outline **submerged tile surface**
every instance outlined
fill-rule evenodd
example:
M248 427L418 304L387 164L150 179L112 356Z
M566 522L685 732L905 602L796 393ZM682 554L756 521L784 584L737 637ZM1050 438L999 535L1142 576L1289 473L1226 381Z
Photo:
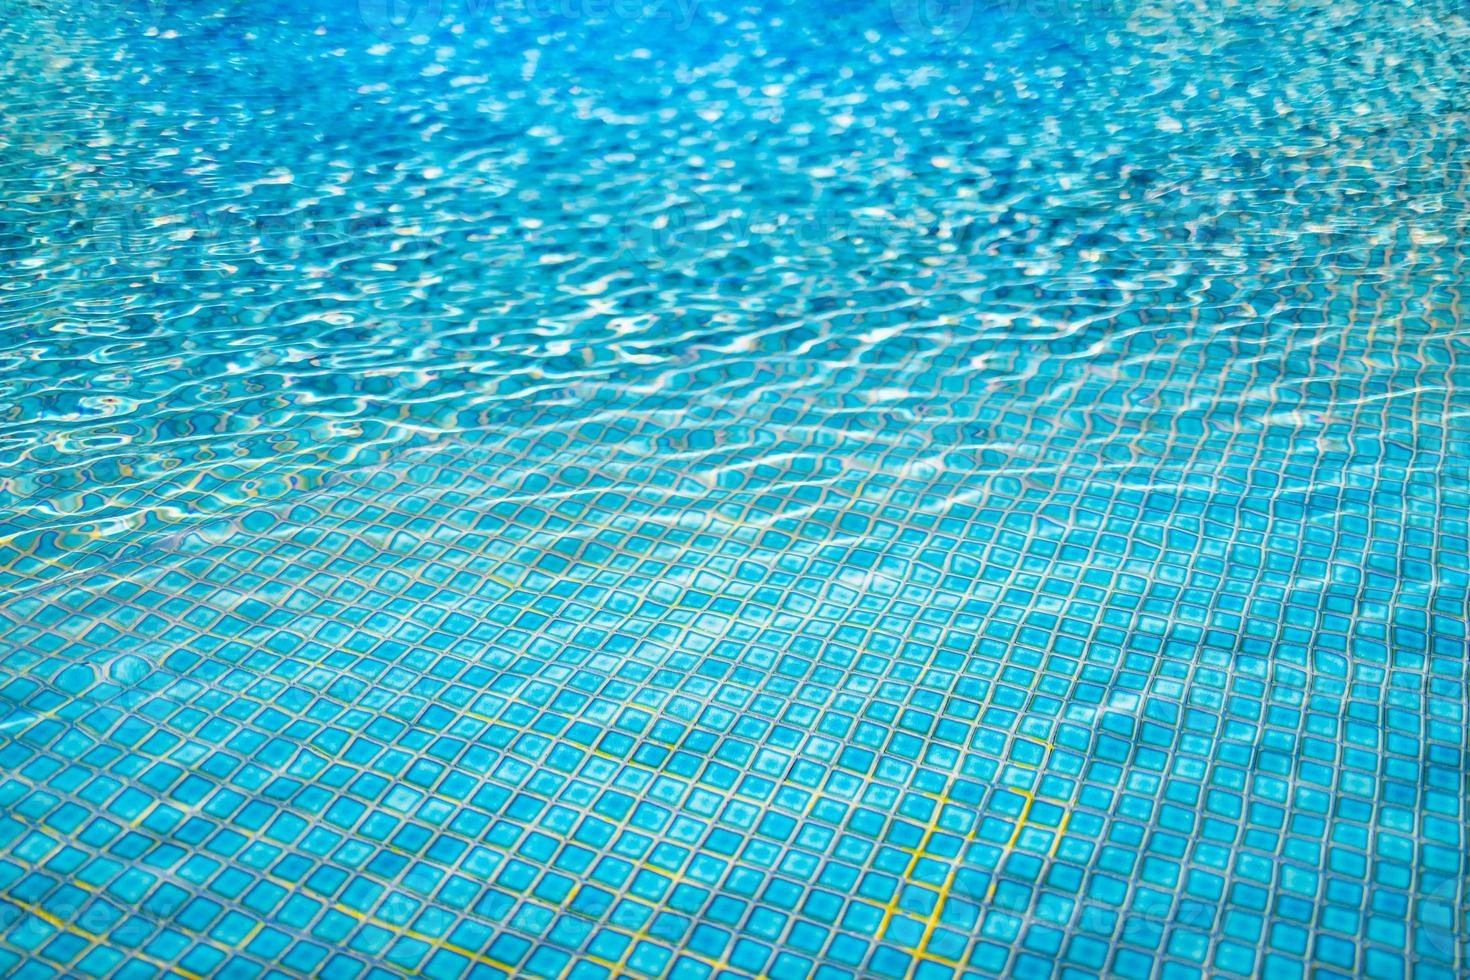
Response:
M613 414L594 397L571 418L514 420L496 439L431 444L285 504L175 536L110 569L5 602L4 864L10 966L92 973L381 970L431 975L940 976L1060 969L1140 974L1300 969L1307 960L1345 973L1456 970L1455 905L1463 872L1464 622L1443 592L1405 594L1400 569L1458 529L1364 497L1361 540L1327 531L1302 499L1256 510L1223 493L1162 493L1145 481L955 474L930 462L931 441L885 440L859 424L833 444L844 465L796 455L797 441L741 446L750 419L686 403L669 429L649 404ZM797 398L773 403L801 431ZM1171 450L1188 472L1199 446ZM670 438L691 449L647 453Z
M1467 20L1452 4L947 4L382 7L363 3L16 10L0 31L13 129L0 148L8 274L0 303L0 966L4 976L902 978L1021 976L1460 977L1467 972L1467 593L1470 583L1470 346L1463 321Z

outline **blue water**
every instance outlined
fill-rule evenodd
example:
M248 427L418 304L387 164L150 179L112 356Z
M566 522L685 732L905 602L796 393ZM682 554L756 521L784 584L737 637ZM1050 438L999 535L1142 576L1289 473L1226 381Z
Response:
M0 20L0 251L0 974L10 977L944 978L1006 976L1462 977L1470 970L1466 733L1470 523L1470 333L1464 325L1470 20L1451 2L763 2L564 0L10 2Z

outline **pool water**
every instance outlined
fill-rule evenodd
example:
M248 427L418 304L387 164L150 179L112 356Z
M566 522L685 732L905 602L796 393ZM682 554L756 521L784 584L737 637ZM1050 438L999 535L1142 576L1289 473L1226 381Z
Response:
M1459 977L1467 970L1467 600L1470 596L1469 21L1449 0L1241 2L547 0L10 2L0 23L0 187L0 972L10 977L944 978L1008 976Z

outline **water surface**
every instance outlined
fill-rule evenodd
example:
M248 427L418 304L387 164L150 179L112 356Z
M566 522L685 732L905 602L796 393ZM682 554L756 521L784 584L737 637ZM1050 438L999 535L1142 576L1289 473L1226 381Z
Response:
M1452 3L753 3L540 3L14 3L0 26L0 187L0 765L0 969L13 976L947 977L1012 975L1454 977L1466 971L1466 628L1470 562L1470 348L1463 322L1469 21Z

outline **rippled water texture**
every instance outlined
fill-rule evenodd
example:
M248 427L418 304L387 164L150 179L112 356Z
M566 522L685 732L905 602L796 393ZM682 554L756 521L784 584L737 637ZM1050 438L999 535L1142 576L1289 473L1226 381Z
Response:
M1464 324L1470 24L1458 2L848 2L574 0L6 2L0 20L0 276L0 972L8 976L900 978L1015 976L1465 976L1470 349Z

